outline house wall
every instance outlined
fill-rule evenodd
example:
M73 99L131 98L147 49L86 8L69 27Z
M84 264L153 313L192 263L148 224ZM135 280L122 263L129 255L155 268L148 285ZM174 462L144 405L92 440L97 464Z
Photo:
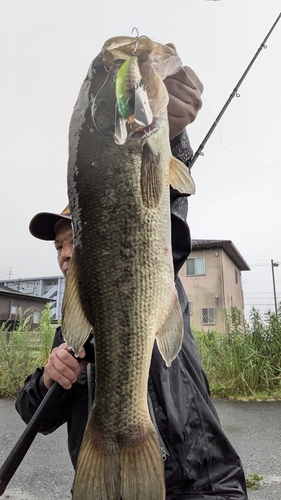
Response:
M61 319L61 310L63 297L65 286L65 277L61 276L52 276L54 277L32 278L13 280L8 280L0 282L4 285L12 289L31 296L47 298L52 299L51 306L53 316L55 320Z
M42 312L45 308L47 301L39 301L33 298L27 298L18 296L11 296L6 294L0 294L0 317L1 323L8 320L17 320L17 314L12 312L14 307L16 311L20 307L25 316L32 315L32 319L31 328L36 328L39 326L39 322ZM40 314L33 314L38 312Z
M237 266L235 265L225 252L222 252L222 265L223 273L224 295L225 297L224 302L227 309L231 309L232 307L236 307L243 313L244 307L243 293L242 286L241 273Z
M216 249L193 250L188 258L192 258L205 257L205 274L201 275L187 276L187 268L185 263L178 274L182 282L189 300L192 304L190 317L191 327L201 330L215 329L224 332L224 324L222 318L223 307L225 306L229 309L235 306L240 310L242 317L244 308L243 299L243 294L241 284L241 274L238 268L221 248ZM215 308L215 314L214 323L204 325L202 321L202 308ZM235 283L235 269L238 277L238 284Z

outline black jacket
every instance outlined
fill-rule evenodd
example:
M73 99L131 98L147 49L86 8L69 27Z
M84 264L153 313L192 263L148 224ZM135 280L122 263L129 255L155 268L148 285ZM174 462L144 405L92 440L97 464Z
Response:
M244 476L240 459L222 431L216 411L210 399L208 384L200 360L196 345L190 329L187 298L177 273L189 254L191 247L189 228L186 222L187 212L187 199L171 189L172 240L175 274L175 280L184 319L184 337L181 351L172 363L171 367L167 368L155 343L152 356L148 388L148 402L152 419L158 432L165 464L167 499L206 500L245 500L247 496ZM78 378L77 382L59 399L53 409L47 416L40 432L46 434L52 432L62 424L67 423L69 452L74 468L88 417L88 396L86 369ZM27 424L47 392L43 382L43 368L38 368L25 382L16 403L17 410ZM182 134L180 139L171 143L173 154L187 163L192 154L186 134ZM53 348L63 342L60 327L55 334ZM94 368L92 368L92 394L95 389Z

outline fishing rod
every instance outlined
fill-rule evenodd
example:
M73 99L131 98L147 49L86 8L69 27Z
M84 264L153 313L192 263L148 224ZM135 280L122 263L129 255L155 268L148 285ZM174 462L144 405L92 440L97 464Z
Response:
M45 420L50 410L53 409L54 405L66 390L56 382L54 382L22 434L16 443L3 464L0 469L0 497L4 493L7 486L23 459Z
M46 395L23 433L8 456L0 469L0 496L2 496L7 486L23 459L45 420L48 413L55 403L66 391L56 382L54 382ZM205 145L234 96L237 95L238 90L254 62L263 48L266 48L266 42L277 24L281 16L281 12L263 41L231 94L199 147L192 158L189 167L193 165L199 155L203 155L202 151ZM92 361L91 357L88 353L89 346L84 345L86 352L90 357L85 359ZM89 338L86 344L91 343L91 338Z
M67 391L57 382L53 382L51 386L22 434L14 446L0 469L0 496L2 496L8 484L18 468L43 424L48 414L53 408L56 403ZM91 333L86 341L84 345L86 355L83 359L91 363L94 361L93 334ZM80 362L81 358L75 358ZM70 352L74 355L72 351Z
M275 28L281 16L281 12L269 31L245 70L223 107L209 130L206 135L202 142L195 153L191 159L189 163L189 168L191 168L199 156L204 156L203 149L217 125L220 120L228 107L230 103L235 96L239 97L238 91L241 84L244 80L249 71L260 53L263 49L267 48L266 42Z

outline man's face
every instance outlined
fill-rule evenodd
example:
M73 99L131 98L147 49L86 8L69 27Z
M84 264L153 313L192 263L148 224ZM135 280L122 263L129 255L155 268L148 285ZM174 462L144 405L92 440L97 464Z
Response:
M55 227L55 234L56 236L54 244L57 251L57 257L59 266L64 276L66 276L67 272L68 272L73 249L73 238L71 225L71 221L66 219L60 219L57 223Z

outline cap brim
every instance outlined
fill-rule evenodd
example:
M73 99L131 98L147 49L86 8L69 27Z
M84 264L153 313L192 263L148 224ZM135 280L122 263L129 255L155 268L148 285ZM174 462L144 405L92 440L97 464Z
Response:
M71 220L71 216L66 214L58 214L43 212L35 215L30 222L29 226L29 230L32 235L37 238L43 240L50 241L48 240L55 241L55 231L54 229L56 224L60 219L64 219Z

